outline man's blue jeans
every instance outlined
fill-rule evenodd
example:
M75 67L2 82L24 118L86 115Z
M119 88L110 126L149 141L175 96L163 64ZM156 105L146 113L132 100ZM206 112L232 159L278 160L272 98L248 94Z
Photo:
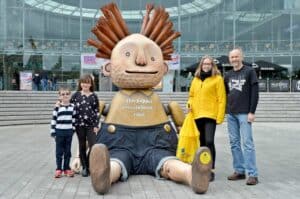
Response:
M246 114L227 114L228 127L229 137L233 159L233 165L235 172L242 174L246 173L250 176L257 177L258 175L256 165L256 159L255 148L252 135L252 124L247 121L248 115ZM242 142L242 148L241 145L241 140Z

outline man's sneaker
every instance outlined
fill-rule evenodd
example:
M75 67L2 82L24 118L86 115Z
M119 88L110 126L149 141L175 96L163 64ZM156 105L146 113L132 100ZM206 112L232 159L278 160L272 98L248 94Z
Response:
M196 193L200 193L202 194L206 192L208 188L211 177L212 161L211 154L209 148L205 147L200 147L197 151L195 155L194 159L192 163L192 181L191 185L194 192Z
M60 170L56 170L55 172L55 176L53 177L58 178L62 177L62 171Z
M258 184L258 178L256 177L252 177L250 176L247 181L246 184L247 185L254 185Z
M70 177L74 177L74 172L71 170L65 170L64 173L65 176Z
M90 167L90 173L92 184L93 187L96 192L100 194L104 194L108 192L111 186L110 177L110 158L108 150L106 146L102 144L96 144L92 147L89 159Z
M244 174L242 174L235 172L233 174L227 177L228 180L232 180L233 181L246 179L246 175Z

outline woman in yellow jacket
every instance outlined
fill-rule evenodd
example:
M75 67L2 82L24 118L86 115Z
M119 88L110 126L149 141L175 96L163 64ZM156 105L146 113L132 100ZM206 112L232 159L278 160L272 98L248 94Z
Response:
M213 161L211 176L211 181L213 181L215 177L214 169L215 165L216 153L214 141L216 126L216 124L221 124L224 120L226 100L225 87L223 79L217 67L214 63L213 58L209 56L204 56L201 60L197 69L189 91L188 108L192 113L195 119L196 124L198 129L200 133L200 146L207 146L211 150Z

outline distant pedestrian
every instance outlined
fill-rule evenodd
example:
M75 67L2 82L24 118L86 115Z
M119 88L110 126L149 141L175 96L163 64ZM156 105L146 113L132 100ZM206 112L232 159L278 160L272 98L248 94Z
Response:
M41 80L39 73L35 73L32 80L33 82L33 89L32 87L33 91L38 91L40 86Z
M42 71L41 78L42 91L47 91L48 83L48 76L46 71L44 71L43 73Z
M53 74L51 81L52 83L52 90L55 91L57 90L57 78L56 74Z
M13 90L20 90L20 80L19 71L15 70L15 72L13 74L12 85L13 83Z

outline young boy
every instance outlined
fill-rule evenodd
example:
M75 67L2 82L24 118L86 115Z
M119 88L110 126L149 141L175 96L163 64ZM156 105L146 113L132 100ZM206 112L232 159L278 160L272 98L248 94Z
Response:
M70 169L71 147L73 133L75 130L74 124L75 122L75 112L74 105L70 103L70 95L71 93L69 88L63 87L59 87L59 99L60 103L57 103L54 109L53 113L53 117L51 123L51 137L55 138L56 146L56 162L57 166L55 174L55 178L59 178L62 177L62 173L69 177L74 177L74 172ZM62 168L62 162L64 159L63 166Z

